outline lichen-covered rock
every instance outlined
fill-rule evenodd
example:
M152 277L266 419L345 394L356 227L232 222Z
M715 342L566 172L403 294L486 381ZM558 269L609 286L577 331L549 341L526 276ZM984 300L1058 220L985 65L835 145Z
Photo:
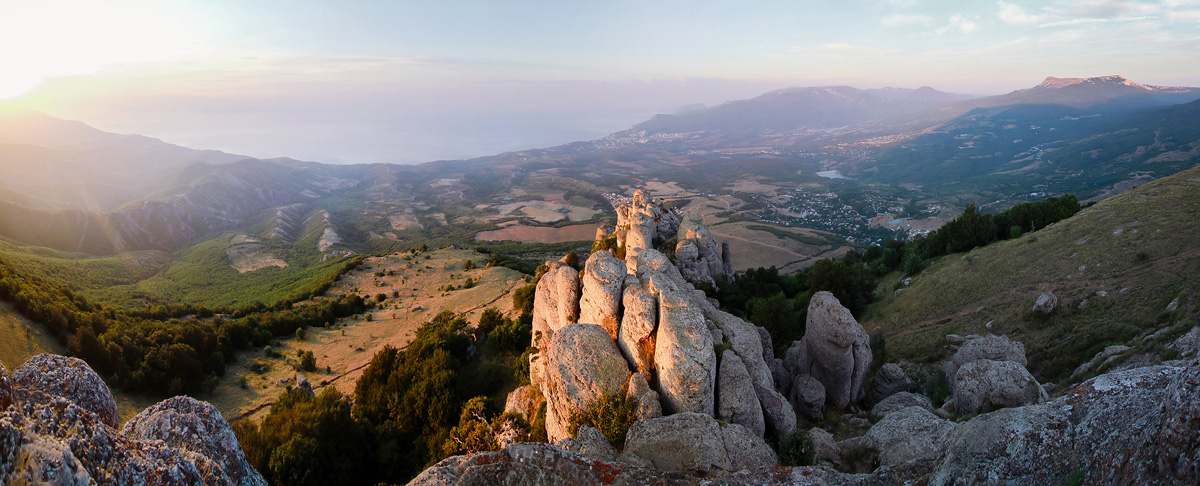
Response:
M579 300L579 322L596 324L608 331L612 339L617 339L621 320L622 288L626 275L625 263L606 251L596 251L587 260L581 278L582 293Z
M717 417L729 423L740 424L744 426L761 438L765 432L765 424L761 407L749 375L740 358L731 350L725 350L721 356L718 374L717 394L718 398Z
M945 437L955 427L954 423L938 417L924 407L912 406L887 414L877 423L873 425L864 437L867 443L879 450L881 463L892 465L923 458L937 458L941 454Z
M80 407L95 413L101 421L111 427L118 426L119 415L116 404L110 390L100 377L81 359L49 354L40 354L31 358L13 372L13 379L16 386L25 389L39 391L65 398Z
M266 486L266 481L248 462L230 425L213 405L188 397L182 396L165 400L146 409L127 422L121 432L126 437L143 440L160 440L173 448L195 452L215 461L235 484L242 486Z
M692 412L684 412L663 417L636 422L629 430L626 439L625 453L634 455L649 462L654 468L665 471L700 473L711 473L721 471L730 471L732 467L724 442L724 436L718 422L710 416Z
M637 371L648 379L653 379L654 357L656 341L655 336L658 309L656 300L634 276L627 276L622 297L624 311L619 330L618 345L623 355Z
M763 440L761 433L756 433L746 427L736 423L728 423L721 428L724 447L729 457L730 464L733 471L756 469L779 465L777 453Z
M556 445L567 451L574 452L599 461L613 462L617 460L617 453L606 437L599 430L587 425L582 425L574 438L568 438L557 441Z
M1032 375L1020 364L1008 361L995 361L984 359L970 362L958 369L952 389L955 410L962 415L993 408L1012 407L1041 402L1047 398L1047 394Z
M172 447L160 441L135 440L119 434L92 411L78 406L66 398L32 389L22 389L18 383L14 398L14 405L0 414L0 484L135 484L158 485L193 484L218 485L236 484L225 473L220 464L199 453Z
M626 387L626 391L627 397L632 398L635 404L634 414L635 420L642 420L650 418L661 417L662 413L661 403L657 392L651 388L643 375L639 373L633 373Z
M653 202L652 198L643 190L638 189L629 203L620 205L616 208L617 216L616 228L614 232L620 245L625 248L627 255L637 255L643 250L652 248L654 240L668 238L676 234L679 226L679 219L672 211L665 210Z
M686 476L679 473L669 473L627 464L597 461L577 453L566 451L552 444L536 443L515 443L499 451L447 458L427 469L409 483L410 486L439 486L448 485L475 486L508 484L521 485L542 485L553 484L595 486L614 484L647 484L672 485L695 484Z
M593 324L571 324L557 331L547 346L545 375L541 387L542 394L547 400L546 425L548 437L553 441L569 437L568 422L572 414L582 413L588 405L604 397L621 394L630 374L627 364L611 338L603 328Z
M527 421L531 421L541 405L545 401L538 386L532 384L519 387L514 390L507 395L505 407L504 411L518 414Z
M1160 405L1151 405L1153 415L1162 419L1160 424L1150 423L1142 430L1130 455L1122 460L1118 466L1108 471L1094 471L1098 482L1113 483L1127 479L1136 484L1196 484L1200 478L1200 365L1200 361L1193 361L1192 365L1178 373L1166 389L1165 398Z
M695 283L705 282L712 284L716 278L732 279L732 263L725 260L729 254L727 245L719 244L702 221L699 214L689 213L679 225L675 253L675 257L680 273L689 281Z
M889 413L906 408L915 406L923 408L927 410L933 411L932 401L923 395L916 394L908 392L900 392L884 398L871 409L871 413L877 417L882 417Z
M713 340L700 310L693 306L680 294L665 288L659 294L659 307L661 316L656 337L654 364L665 413L696 412L712 415L714 411L714 392L717 366Z
M912 383L908 376L899 365L892 363L886 363L876 372L866 396L867 405L872 406L887 397L900 392L906 392L912 387Z
M825 388L827 402L841 409L851 402L859 400L863 394L862 386L872 359L868 335L851 314L830 292L820 291L812 297L808 310L805 335L789 349L786 364L794 374L807 374L821 382Z
M833 435L821 428L813 428L807 431L812 442L815 453L815 458L818 463L838 464L841 460L841 451Z
M945 372L948 380L953 384L958 368L970 362L983 359L995 361L1005 361L1017 363L1023 367L1027 365L1024 346L1022 343L1010 340L1007 336L988 335L972 338L966 341L955 353L951 361L946 364Z
M548 270L538 283L535 290L533 316L533 346L542 349L556 331L570 324L578 321L580 288L578 271L562 262L551 262Z
M790 388L790 400L798 412L811 419L818 419L823 416L826 399L825 389L821 382L804 373L796 375Z
M763 329L725 312L715 309L705 310L705 315L713 321L722 331L733 352L739 357L749 375L759 402L763 409L766 427L776 437L782 437L791 431L796 422L795 414L790 406L781 406L777 404L786 404L786 398L776 389L774 375L767 361L769 355L774 365L773 355L763 351Z

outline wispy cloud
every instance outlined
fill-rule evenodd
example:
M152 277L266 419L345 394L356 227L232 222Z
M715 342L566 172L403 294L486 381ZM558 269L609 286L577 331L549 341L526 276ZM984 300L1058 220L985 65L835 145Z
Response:
M888 27L894 27L916 25L921 26L932 25L933 19L929 16L917 14L894 14L883 18L880 22L881 25Z
M1032 25L1040 23L1046 19L1046 15L1042 14L1041 15L1028 13L1022 6L1002 1L998 3L1000 10L998 15L1001 21L1014 25Z
M936 32L939 34L944 34L950 32L972 33L978 30L978 24L974 21L958 13L957 13L950 16L947 25L938 28Z

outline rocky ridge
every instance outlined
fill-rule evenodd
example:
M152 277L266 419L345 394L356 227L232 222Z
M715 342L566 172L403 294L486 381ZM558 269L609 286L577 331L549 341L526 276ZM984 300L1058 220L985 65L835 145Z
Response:
M71 485L106 484L169 485L195 484L214 485L266 486L264 478L249 465L230 427L213 405L186 397L175 397L153 406L131 419L119 432L116 428L116 405L111 393L100 378L85 362L74 358L44 354L36 356L14 371L12 378L0 364L0 484L48 484Z

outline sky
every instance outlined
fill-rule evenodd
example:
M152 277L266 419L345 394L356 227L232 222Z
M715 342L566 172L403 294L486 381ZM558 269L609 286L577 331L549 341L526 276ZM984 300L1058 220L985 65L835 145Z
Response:
M998 94L1035 85L1047 76L1080 77L1120 74L1145 84L1200 86L1200 0L996 1L859 0L835 1L481 1L477 0L281 1L0 0L0 103L29 107L119 133L136 133L195 148L214 149L258 157L284 156L330 163L409 163L480 156L598 138L694 102L712 105L785 87L845 84L860 88L928 86L957 93Z

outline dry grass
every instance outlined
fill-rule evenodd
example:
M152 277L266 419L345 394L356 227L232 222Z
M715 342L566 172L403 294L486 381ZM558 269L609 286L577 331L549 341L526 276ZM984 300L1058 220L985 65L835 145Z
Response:
M474 236L479 241L495 241L510 240L525 243L557 243L575 241L590 241L594 239L596 230L599 226L595 224L586 224L566 226L560 228L544 227L534 227L517 224L512 224L497 230L479 232Z
M204 398L212 403L229 419L267 413L267 407L287 386L294 386L298 351L312 351L317 359L318 372L302 372L316 388L328 382L344 393L352 394L355 382L376 352L386 346L401 348L411 341L417 328L443 309L465 314L470 322L475 323L483 309L492 305L509 314L512 310L511 292L523 284L520 273L503 267L483 268L486 257L474 251L443 249L412 257L406 261L402 255L369 258L359 269L344 276L327 295L337 295L354 292L372 298L382 292L388 297L380 306L364 315L343 319L333 328L308 328L305 340L281 339L271 347L279 357L265 358L261 349L240 353L212 395ZM468 276L477 282L473 287L446 292L436 290L449 284L460 286ZM468 258L474 260L478 268L465 272L462 265ZM261 372L254 370L259 364L265 369ZM400 294L398 298L391 297L394 290ZM376 272L383 272L386 276L376 277Z
M761 223L745 222L711 225L710 230L718 241L728 242L733 260L735 272L751 268L776 266L783 273L790 273L807 267L822 258L834 258L842 256L849 248L830 245L814 245L788 238L784 238L767 232L750 229L749 225L762 225ZM778 227L779 229L804 236L820 238L820 234L812 229Z
M889 351L901 359L933 361L944 356L945 334L987 333L1005 334L1025 344L1031 370L1041 380L1061 380L1105 344L1125 342L1196 318L1198 307L1195 276L1200 274L1200 169L1193 169L1105 200L1069 219L1019 239L995 243L968 253L945 256L912 280L913 284L895 295L891 287L900 277L885 278L878 292L886 296L870 308L862 322L869 332L882 328L887 334ZM1053 291L1062 307L1048 318L1033 316L1032 304L1043 291ZM1184 292L1183 311L1168 316L1162 315L1166 305Z
M48 353L64 355L67 351L65 347L47 333L44 327L23 317L7 302L0 302L0 363L11 372L33 356L43 353Z

